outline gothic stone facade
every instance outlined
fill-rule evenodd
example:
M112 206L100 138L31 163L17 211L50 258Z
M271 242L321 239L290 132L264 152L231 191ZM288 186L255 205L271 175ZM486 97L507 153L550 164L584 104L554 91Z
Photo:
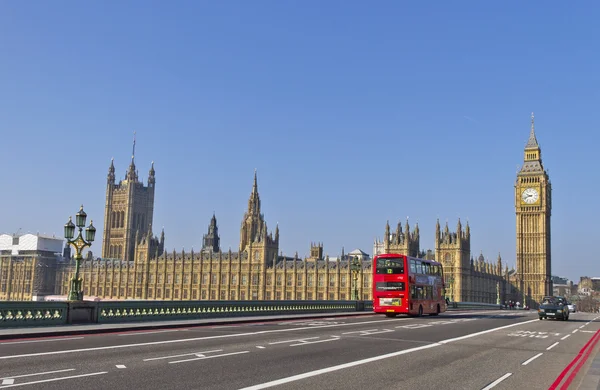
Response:
M277 225L274 234L269 232L261 210L261 204L255 172L253 187L240 229L240 246L238 252L222 252L219 247L218 229L215 215L211 220L207 234L203 238L203 249L197 253L193 252L167 253L163 251L164 231L159 239L152 236L151 225L144 235L138 229L134 235L135 255L132 260L104 259L82 262L81 272L84 283L84 294L109 299L125 299L194 300L198 299L227 300L316 299L343 300L351 298L352 276L348 259L343 257L334 261L323 257L323 244L311 245L311 257L304 259L285 257L279 254L279 229ZM371 299L371 263L365 260L358 275L358 294L364 299ZM57 294L67 294L74 266L72 262L63 264L57 276ZM104 242L112 242L110 237L105 237ZM112 181L109 170L109 188ZM107 200L107 210L112 207ZM125 210L133 207L125 205Z
M279 228L275 228L275 234L269 233L261 209L255 173L254 184L240 230L239 252L222 252L219 247L218 232L214 215L204 239L201 252L164 253L164 231L160 239L152 235L154 168L150 171L147 188L138 182L133 159L125 181L114 186L114 166L109 169L103 253L105 257L121 256L121 260L97 260L83 262L84 294L109 299L232 299L250 300L273 299L347 299L351 298L352 276L347 258L343 256L335 261L323 257L322 244L311 247L311 257L306 259L279 256ZM468 223L464 229L459 220L455 232L446 225L443 229L437 222L434 251L420 251L418 225L411 231L407 221L403 230L400 223L392 234L387 223L383 242L375 242L375 247L389 253L400 253L412 256L434 258L443 264L448 297L454 300L496 303L499 294L501 301L511 299L531 306L544 295L552 293L550 249L551 184L541 160L541 151L536 139L532 120L530 136L525 149L525 160L515 185L517 252L517 270L502 269L502 261L499 255L496 264L486 262L482 254L475 261L471 254L471 233ZM364 260L358 277L360 298L371 299L371 263ZM66 294L74 265L66 262L57 273L57 294ZM132 256L124 258L130 247L134 247Z
M435 239L435 250L420 251L420 236L418 223L412 231L407 220L403 230L400 222L392 233L388 222L386 226L383 242L375 241L375 247L383 247L383 253L396 253L414 257L433 259L440 262L443 266L447 297L454 301L496 303L499 295L501 300L504 300L509 290L508 281L508 269L502 269L502 261L499 254L496 265L486 261L481 253L476 262L471 255L471 236L468 222L464 230L459 219L455 232L450 231L447 222L443 231L440 227L439 220L436 224Z

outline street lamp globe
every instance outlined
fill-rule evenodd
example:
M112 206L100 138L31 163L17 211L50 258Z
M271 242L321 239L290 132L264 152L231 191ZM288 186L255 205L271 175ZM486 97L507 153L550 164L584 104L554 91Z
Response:
M67 240L69 240L73 238L74 236L75 228L75 224L73 224L72 219L73 218L69 217L69 221L64 225L64 235Z
M85 226L87 215L83 210L83 206L82 204L79 211L76 215L76 223L77 227L82 228Z
M94 241L95 237L96 229L93 225L93 219L92 221L91 219L90 224L86 229L86 240L91 243L92 242Z

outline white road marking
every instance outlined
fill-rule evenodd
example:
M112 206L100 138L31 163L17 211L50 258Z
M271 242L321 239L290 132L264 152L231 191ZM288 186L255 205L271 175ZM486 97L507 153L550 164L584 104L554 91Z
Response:
M512 375L512 373L508 373L506 374L490 384L481 390L487 390L491 389L500 383L504 380Z
M578 328L580 329L584 327L586 325L582 325Z
M222 352L222 350L220 349L218 350L214 350L201 352L185 354L176 355L170 356L153 358L143 359L143 361L149 361L166 359L173 358L181 357L186 356L191 356L199 354L203 354L215 352Z
M230 338L274 333L291 332L302 330L324 328L361 325L368 324L380 324L384 322L397 321L401 319L390 319L388 320L382 320L340 324L317 326L310 328L300 327L302 328L295 328L268 330L253 332L237 333L224 335L208 336L193 338L166 340L150 342L130 344L86 348L46 352L33 353L17 355L0 356L0 359L8 359L43 356L57 355L71 353L76 353L115 349L130 348L147 346L189 342L214 339Z
M543 353L540 353L534 356L522 363L523 367L524 366L528 364L539 357L543 355Z
M1 384L4 385L10 385L14 384L14 379L4 379Z
M170 364L174 364L192 361L199 360L221 357L235 355L248 353L251 351L242 351L240 352L229 353L223 354L210 356L206 357L202 357L190 359L175 361L167 362Z
M44 372L30 374L11 376L9 376L1 378L0 379L9 379L27 377L40 375L44 375L64 372L73 371L76 369L72 368L74 369L67 369L59 370Z
M576 329L571 333L575 333L579 331L580 330Z
M369 330L357 331L341 333L344 335L351 334L359 334L362 336L376 334L392 332L395 330L389 329L385 329L381 330L377 329L371 329L373 330Z
M0 356L0 360L5 359L11 359L31 357L58 355L72 353L77 353L116 349L131 348L158 345L181 343L187 343L195 341L230 338L274 333L291 332L309 329L328 328L350 326L355 326L369 324L380 324L386 322L405 320L411 320L410 317L405 319L392 319L360 322L317 326L310 328L301 327L297 328L278 329L253 332L237 333L231 334L190 338L139 343L106 346L55 351L24 354L16 355ZM534 321L533 320L514 324L514 326ZM465 313L456 313L455 315L463 314Z
M286 343L297 342L301 342L305 340L317 339L320 337L309 337L307 338L297 339L282 341L275 342L269 343L269 345L273 345Z
M446 344L452 342L466 339L484 334L485 334L499 330L508 328L518 326L537 321L540 321L538 320L528 320L530 321L526 321L508 325L503 326L496 328L486 330L458 337L445 340L438 342L441 344Z
M117 368L121 369L125 369L127 367L124 365L116 365Z
M408 325L398 326L394 327L397 329L399 328L410 329L418 329L427 327L431 327L433 325L425 324L410 324Z
M329 339L315 341L307 342L301 342L296 344L292 344L290 345L291 347L309 344L320 343L332 341L336 341L340 339L340 337L338 336L333 336L333 338Z
M549 350L553 348L560 343L558 342L556 342L547 348L545 349L548 350Z
M588 333L596 333L596 331L591 331L583 330L579 332Z
M173 329L169 330L149 331L146 332L144 331L128 333L118 334L118 336L124 336L141 335L154 334L159 333L176 332L181 331L178 329Z
M266 347L262 346L256 346L256 348L263 349L267 348Z
M18 344L31 343L47 342L58 341L62 341L73 340L82 339L85 337L72 337L68 338L59 338L53 339L33 340L24 341L6 342L1 342L0 345Z
M439 346L441 344L433 343L431 344L404 350L360 360L339 365L313 371L269 382L248 387L239 390L256 390L263 389L299 380L323 374L372 362L388 358L402 355L421 350Z
M97 373L84 374L66 377L55 378L30 382L25 383L13 384L4 386L0 386L0 389L12 387L23 386L35 384L51 382L69 379L72 379L93 376L105 374L109 373L107 372L95 372Z
M536 319L491 329L451 339L444 340L439 342L382 355L342 364L288 377L244 388L239 390L258 390L296 381L348 368L376 361L398 356L430 348L442 346L444 344L477 336L510 327L517 326L539 321L540 320ZM499 380L495 381L498 383L513 374L509 373Z
M569 334L561 338L561 340L564 340L572 335Z

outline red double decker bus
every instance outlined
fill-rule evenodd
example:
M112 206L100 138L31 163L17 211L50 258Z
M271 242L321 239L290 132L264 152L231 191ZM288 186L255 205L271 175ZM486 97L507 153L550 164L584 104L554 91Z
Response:
M441 264L435 261L410 257L398 254L383 254L375 256L373 263L373 308L375 313L383 313L392 318L398 314L406 314L420 316L424 314L436 315L447 310L444 294L443 269Z

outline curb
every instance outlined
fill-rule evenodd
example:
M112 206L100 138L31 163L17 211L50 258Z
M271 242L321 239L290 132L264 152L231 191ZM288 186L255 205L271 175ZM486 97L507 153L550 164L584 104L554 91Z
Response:
M53 336L59 337L63 336L87 334L103 334L120 333L126 331L130 331L160 329L169 329L225 325L251 323L261 323L301 319L318 319L326 317L338 317L376 315L370 311L365 313L353 314L357 312L335 313L319 313L328 315L315 316L317 313L310 315L298 315L298 317L288 317L266 318L249 317L247 318L240 317L228 319L218 318L207 319L207 322L195 323L173 323L171 324L163 322L159 323L139 323L139 325L132 325L133 323L126 323L106 324L107 328L71 329L51 330L51 328L43 329L35 327L27 328L11 328L21 330L40 329L40 332L35 332L8 334L0 334L0 340L22 339L39 338ZM83 326L78 324L72 325L60 325L61 327L78 326Z

